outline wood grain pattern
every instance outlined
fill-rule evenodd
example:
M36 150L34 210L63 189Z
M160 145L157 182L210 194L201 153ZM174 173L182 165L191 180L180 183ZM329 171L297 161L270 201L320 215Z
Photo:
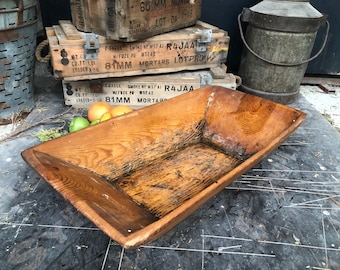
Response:
M71 40L79 40L81 38L80 34L73 24L70 24L69 21L61 20L60 19L59 24L60 26L65 35L66 39Z
M185 148L177 152L176 155L163 159L158 160L127 177L121 179L115 184L119 187L135 201L149 210L157 216L162 217L175 209L186 201L191 198L225 174L233 169L240 161L206 145L200 143Z
M292 108L243 93L221 87L212 86L196 90L177 97L107 121L25 150L22 154L25 160L48 182L80 211L113 239L127 248L135 247L153 240L168 231L266 156L284 141L304 120L305 114Z
M104 101L108 102L113 106L121 105L123 103L134 109L139 109L174 97L201 87L203 79L206 84L217 85L232 89L236 89L240 82L239 77L231 73L227 73L222 67L214 67L214 70L209 71L207 69L189 72L181 72L144 76L138 76L92 80L71 81L63 80L62 85L63 85L64 99L66 105L71 105L76 108L88 108L93 103L97 101Z
M126 236L132 232L137 231L159 219L143 208L134 203L131 199L118 190L103 178L81 167L58 159L48 154L35 151L34 155L44 167L44 175L52 186L61 193L64 197L78 208L86 216L91 220L96 215L96 221L99 221L99 226L104 223L109 224L115 228L121 234ZM115 211L111 211L114 207Z
M170 32L134 42L133 43L114 41L108 39L104 36L98 36L99 49L98 50L98 58L86 59L84 47L86 40L87 33L79 32L80 39L74 40L74 32L68 39L69 31L66 34L62 29L69 29L72 27L67 25L66 21L62 21L62 28L59 24L46 28L46 32L50 47L51 61L56 79L64 79L71 81L118 77L175 72L186 70L196 70L219 66L226 61L228 53L230 39L227 32L221 29L214 29L212 33L211 42L205 43L207 49L203 52L197 52L198 43L197 40L201 38L203 30L212 29L209 25L198 22L195 26ZM69 20L68 24L72 24Z
M272 102L268 100L236 91L226 95L221 91L217 91L206 115L207 125L203 135L204 139L223 149L229 154L233 156L245 159L262 149L272 141L280 134L285 132L300 116L300 112L293 110L288 110L280 104Z
M154 160L182 148L184 144L193 144L201 139L202 125L206 104L206 100L210 92L193 92L185 97L180 97L174 102L159 103L141 110L135 111L117 118L106 121L98 125L64 136L61 144L57 139L48 143L39 145L37 148L40 152L51 153L56 157L74 164L78 164L84 166L98 175L101 175L109 179L117 179L123 175L149 164ZM192 104L188 104L187 97L198 100ZM180 112L178 108L182 108Z
M171 0L153 1L132 1L98 0L94 1L90 0L70 0L72 19L79 30L87 32L91 32L105 36L113 40L120 40L129 42L146 38L152 36L192 25L196 23L201 13L201 0L190 1L175 1Z

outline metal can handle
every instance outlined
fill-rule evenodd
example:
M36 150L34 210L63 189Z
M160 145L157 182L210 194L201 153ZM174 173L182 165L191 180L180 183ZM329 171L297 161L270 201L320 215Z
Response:
M255 56L263 61L273 65L284 66L296 66L304 64L309 62L317 58L321 53L324 49L327 43L329 33L330 25L327 19L326 24L326 32L323 43L319 51L312 57L303 61L296 63L283 63L272 61L262 57L259 55L253 50L251 48L245 39L241 23L241 18L242 14L241 12L238 16L238 23L240 35L243 43L248 50Z

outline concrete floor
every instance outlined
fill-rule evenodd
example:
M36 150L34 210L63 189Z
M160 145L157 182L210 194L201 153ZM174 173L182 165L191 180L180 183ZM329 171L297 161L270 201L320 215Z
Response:
M55 81L47 65L38 64L36 75L36 108L17 128L27 127L48 117L63 114L56 118L52 118L24 131L13 137L3 140L6 135L14 126L1 127L2 140L0 144L0 193L2 198L0 202L0 269L189 269L340 269L340 135L332 124L307 100L307 96L301 95L292 106L307 113L307 120L284 143L269 156L173 229L155 241L135 249L127 250L118 245L97 228L94 224L80 213L31 169L22 159L20 155L23 150L41 142L33 135L42 130L63 126L76 114L82 114L80 110L68 111L63 102L60 82Z

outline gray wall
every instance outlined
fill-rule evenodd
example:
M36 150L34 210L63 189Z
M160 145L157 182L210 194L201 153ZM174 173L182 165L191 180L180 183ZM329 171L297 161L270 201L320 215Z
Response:
M314 74L336 75L340 76L340 13L340 0L310 0L311 4L321 12L328 15L328 20L330 23L330 32L327 44L322 54L315 60L308 65L307 73ZM320 29L318 35L314 48L314 51L317 51L320 47L323 40L324 29Z
M228 56L227 62L228 70L232 72L236 72L238 68L241 56L242 48L242 42L240 38L237 21L237 17L242 11L243 7L250 7L254 5L260 1L254 0L203 0L201 20L216 26L229 32L230 40Z

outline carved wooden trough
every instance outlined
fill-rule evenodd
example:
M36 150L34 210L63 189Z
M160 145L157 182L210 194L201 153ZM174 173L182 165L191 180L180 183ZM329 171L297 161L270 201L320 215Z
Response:
M25 150L22 154L27 163L35 170L66 199L110 237L126 248L136 247L158 238L176 225L264 158L282 143L305 119L305 114L295 109L238 91L216 86L211 86L193 91L154 105L141 109Z

